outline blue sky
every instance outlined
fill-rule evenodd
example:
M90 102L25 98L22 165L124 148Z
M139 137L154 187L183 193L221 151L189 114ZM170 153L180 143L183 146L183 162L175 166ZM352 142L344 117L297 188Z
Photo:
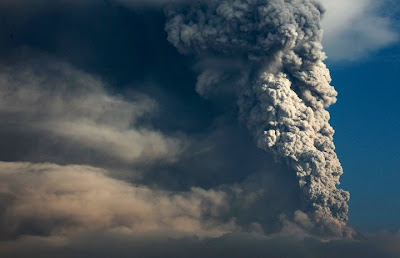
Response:
M350 223L360 228L376 231L384 229L395 231L400 227L400 191L398 185L400 181L400 152L399 148L400 140L399 132L400 128L400 108L398 104L398 96L400 92L398 78L400 71L400 45L398 40L399 22L399 4L395 1L372 1L368 0L342 1L322 1L328 9L323 24L325 29L324 46L328 56L327 63L333 80L332 84L339 93L337 103L330 108L331 116L331 122L336 131L335 140L338 155L342 163L345 172L342 178L342 187L350 191L351 195L350 206Z
M345 174L342 178L342 186L351 191L350 212L350 221L356 225L375 230L384 228L396 231L400 225L400 220L398 215L400 211L400 189L398 185L400 178L400 152L399 148L400 140L400 121L399 117L400 111L398 96L400 92L398 85L400 47L396 45L370 54L366 59L351 63L328 63L333 79L333 84L339 92L339 101L331 109L332 124L336 130L335 142L337 147L337 152L345 170Z

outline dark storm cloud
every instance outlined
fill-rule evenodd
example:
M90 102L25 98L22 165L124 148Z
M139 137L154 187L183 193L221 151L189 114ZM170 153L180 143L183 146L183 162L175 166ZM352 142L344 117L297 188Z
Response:
M107 86L99 79L63 63L41 56L41 59L27 60L19 66L3 66L0 70L0 112L2 119L2 136L9 139L1 146L3 154L13 148L15 157L9 156L10 161L28 161L36 163L9 162L1 164L4 200L13 199L11 203L2 203L5 214L2 218L4 224L3 236L46 235L56 236L86 229L111 228L119 226L131 227L135 230L145 230L162 228L180 230L186 228L197 235L221 233L244 230L257 224L257 230L263 232L278 232L281 226L280 213L293 214L298 207L296 182L286 167L276 165L272 159L268 160L253 145L250 137L234 123L222 120L207 132L199 134L168 136L157 130L140 123L140 118L155 111L158 105L145 95L136 93L132 99L108 93ZM216 222L205 221L207 225L204 229L200 209L208 207L206 199L188 197L193 190L215 195L218 205L224 208L221 214L210 213ZM194 213L187 215L175 213L170 216L177 218L169 225L162 202L178 213L179 208L169 201L169 194L181 205L195 205L184 209ZM142 219L135 220L138 216L150 219L150 214L161 212L149 206L141 206L145 202L164 209L156 223L151 220L149 225ZM115 168L107 171L107 176L100 173L101 169L93 167L68 165L76 163ZM137 190L146 194L137 201L134 195ZM120 182L112 178L127 178L132 184ZM66 166L44 163L55 159ZM115 199L125 199L127 203L118 203ZM36 212L36 207L42 207L40 213ZM192 187L204 187L208 190ZM283 186L288 188L281 192Z
M185 131L200 131L208 127L213 122L213 117L220 107L216 107L201 99L194 90L195 76L192 70L193 61L189 58L183 57L168 43L164 29L165 20L163 12L160 8L143 8L130 10L114 2L99 1L94 4L72 8L66 8L61 4L56 4L52 0L53 4L46 5L38 12L24 13L18 10L36 8L20 1L17 8L13 8L13 12L0 8L2 19L0 44L2 48L0 62L6 64L21 62L33 52L45 53L55 58L69 63L78 69L93 74L114 86L117 91L128 88L137 90L150 96L160 104L159 115L155 123L157 127L173 131L181 129ZM28 54L21 54L25 48ZM22 56L17 61L15 56Z
M285 167L281 168L270 158L266 157L255 147L251 138L244 128L238 127L236 119L232 119L227 115L216 118L209 128L191 133L185 132L184 128L174 133L163 133L162 127L152 125L152 121L158 118L160 109L165 108L147 95L137 92L131 92L123 96L111 93L114 89L95 76L88 74L62 62L41 55L35 58L26 58L19 65L3 65L0 70L1 90L0 98L2 102L0 112L3 119L0 136L3 144L0 152L4 161L54 162L60 164L89 164L113 169L114 175L134 179L138 182L176 191L187 190L194 186L213 188L223 184L232 184L243 181L251 174L266 171L283 179L275 184L288 184L292 178Z
M187 161L180 165L181 171L191 167L195 163L193 176L205 174L205 179L194 180L193 184L202 181L209 185L210 174L220 175L216 183L221 182L225 175L231 174L233 178L229 182L244 178L248 171L256 171L258 164L272 163L262 161L261 155L256 150L249 151L251 140L244 131L238 128L235 119L234 100L221 101L215 102L202 100L194 90L197 75L192 71L193 63L190 59L180 56L167 41L164 29L164 15L162 10L150 10L130 11L111 4L107 5L98 4L90 6L90 16L85 8L75 8L73 14L68 10L62 11L62 5L51 5L47 10L43 9L40 14L29 17L30 23L22 23L13 38L4 40L8 43L7 53L12 53L11 57L2 59L6 66L10 63L23 63L35 51L43 50L59 59L67 61L79 70L88 71L100 80L114 86L112 90L125 94L127 88L142 92L156 102L159 107L152 116L151 121L155 128L171 133L184 132L193 136L194 145L184 156ZM91 164L90 153L81 153L77 156L69 147L66 152L60 152L49 146L53 139L39 141L39 146L43 146L45 154L42 159L33 159L25 158L26 161L38 161L43 162L50 157L50 161L65 164L62 159L68 153L71 162L82 162ZM13 22L19 18L17 14L12 17L5 15L9 30L13 31ZM14 148L11 153L4 153L8 160L14 160L21 148ZM37 141L20 135L13 138L18 143L23 137L38 146ZM246 172L242 172L246 160L252 160L250 167ZM216 166L208 165L201 160L214 159ZM18 34L25 34L25 38L18 44L13 45L18 40ZM21 46L28 46L25 54L14 54L21 51ZM95 162L104 162L110 158L100 157ZM188 182L175 177L173 181L183 181L187 188ZM228 134L223 134L221 130L229 130ZM232 156L236 158L234 163L230 162ZM55 13L59 18L53 21ZM40 53L36 59L42 59ZM242 144L246 144L246 152L244 148Z

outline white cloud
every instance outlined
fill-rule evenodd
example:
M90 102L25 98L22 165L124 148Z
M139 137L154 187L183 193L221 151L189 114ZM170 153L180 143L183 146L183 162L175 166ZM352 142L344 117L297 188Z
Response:
M321 0L327 11L322 23L324 31L324 37L323 44L329 59L334 61L347 60L353 60L367 56L371 51L375 51L397 42L399 35L395 27L394 21L389 17L384 17L381 11L383 6L387 1L379 2L371 0Z

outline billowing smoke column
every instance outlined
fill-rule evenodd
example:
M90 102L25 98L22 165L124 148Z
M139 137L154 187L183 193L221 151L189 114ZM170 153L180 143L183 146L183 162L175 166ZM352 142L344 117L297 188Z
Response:
M329 124L330 115L325 108L336 102L337 93L330 84L331 80L329 71L323 62L325 58L321 43L322 33L320 22L324 11L320 4L310 0L210 0L208 1L193 1L166 9L168 39L182 54L195 54L203 65L197 84L197 91L203 95L218 91L218 87L230 87L237 91L240 119L246 123L250 131L256 139L258 147L274 154L278 160L283 160L296 172L303 195L303 209L313 222L312 230L343 236L351 234L347 226L349 193L336 188L342 173L342 167L334 151L333 137L334 131Z

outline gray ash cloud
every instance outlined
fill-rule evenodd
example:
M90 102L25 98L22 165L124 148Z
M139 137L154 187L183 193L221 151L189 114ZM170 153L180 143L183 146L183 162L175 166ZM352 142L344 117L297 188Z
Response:
M322 37L321 21L324 11L321 5L314 1L254 0L240 1L232 0L220 1L194 1L190 3L170 6L165 10L168 20L165 28L168 34L168 39L182 54L193 54L200 60L211 60L212 65L203 66L197 82L197 92L206 96L222 87L231 87L237 93L240 119L246 123L259 148L274 154L277 160L284 160L296 173L302 193L302 208L311 223L298 222L309 230L321 233L325 232L339 236L351 236L351 230L347 228L349 193L336 187L343 172L335 151L333 140L334 131L329 122L330 117L326 108L336 102L337 93L330 84L331 80L329 71L323 62L325 58L321 43ZM238 67L231 67L234 61Z

